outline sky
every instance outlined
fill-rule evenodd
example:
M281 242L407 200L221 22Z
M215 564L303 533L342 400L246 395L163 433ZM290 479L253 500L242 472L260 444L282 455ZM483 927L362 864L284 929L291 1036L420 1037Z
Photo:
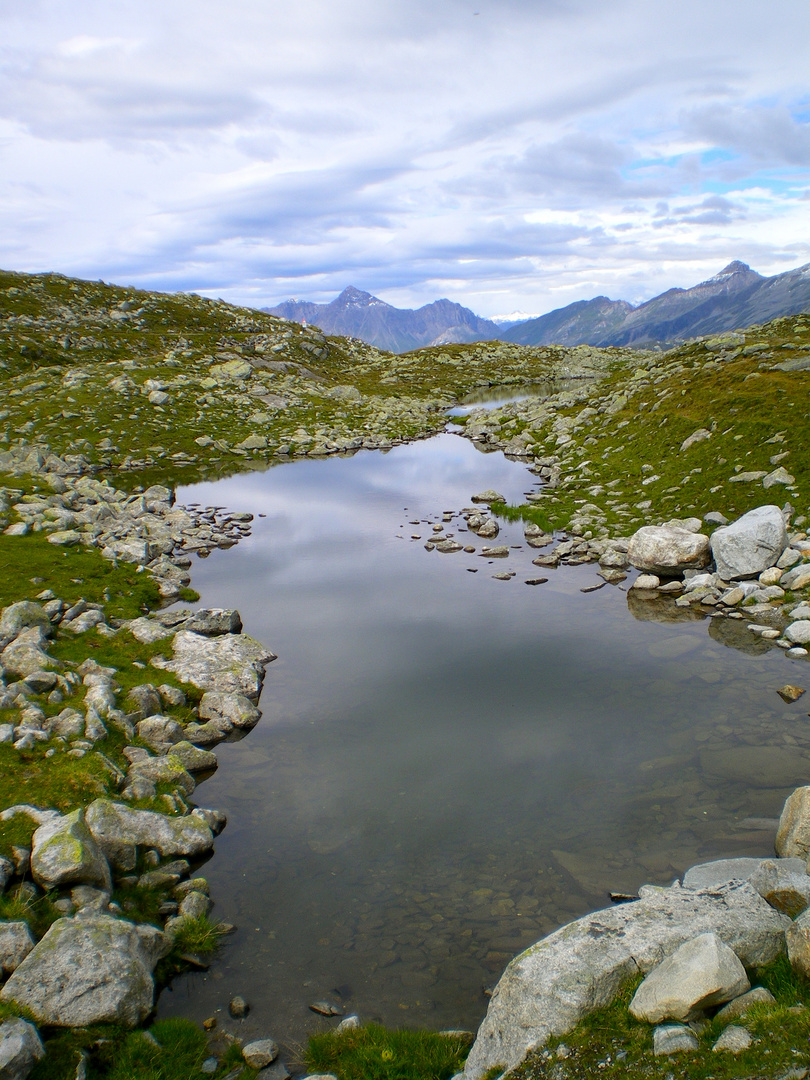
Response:
M258 307L293 297L325 303L350 283L401 307L416 307L445 296L487 316L543 312L601 294L638 303L672 286L689 287L738 258L767 275L810 262L810 4L805 0L457 0L28 0L0 0L0 266L11 271L48 271L152 289L190 291Z

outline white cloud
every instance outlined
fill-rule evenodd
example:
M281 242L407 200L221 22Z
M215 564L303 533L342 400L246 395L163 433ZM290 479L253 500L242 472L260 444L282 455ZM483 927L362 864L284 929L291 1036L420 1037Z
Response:
M326 300L349 282L411 307L446 293L486 314L517 308L539 311L600 292L640 300L670 285L693 285L736 256L768 274L810 260L806 207L810 150L807 77L810 43L810 9L804 0L772 0L766 19L754 0L682 0L677 6L662 0L468 0L297 0L234 0L228 7L212 0L125 0L121 2L32 0L26 5L0 4L0 264L17 269L50 269L159 287L196 289L252 303L274 302L290 294Z

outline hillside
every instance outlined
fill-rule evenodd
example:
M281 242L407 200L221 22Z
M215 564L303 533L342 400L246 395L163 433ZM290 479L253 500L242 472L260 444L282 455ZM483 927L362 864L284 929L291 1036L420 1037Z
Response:
M313 323L327 333L359 338L376 347L396 353L403 353L425 346L453 343L462 343L493 339L502 336L497 325L476 315L469 309L446 299L441 299L418 309L399 309L364 291L349 286L330 304L319 304L290 300L263 311L291 321Z

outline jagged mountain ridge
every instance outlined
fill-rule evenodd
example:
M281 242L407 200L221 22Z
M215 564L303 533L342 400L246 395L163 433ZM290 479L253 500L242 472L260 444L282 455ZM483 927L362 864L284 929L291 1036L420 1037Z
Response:
M689 289L673 288L636 307L602 297L589 301L575 303L514 327L501 334L502 339L525 345L560 344L571 345L582 343L598 346L621 345L636 347L667 346L689 338L731 330L810 310L810 264L772 277L764 277L736 259L713 277Z
M358 338L381 349L401 353L425 346L453 343L464 343L499 338L499 329L495 323L477 316L469 309L447 299L441 299L418 309L400 309L350 285L330 304L321 304L291 300L263 310L291 321L313 323L319 326L325 333Z
M417 309L399 309L370 294L350 286L328 305L292 300L262 310L292 321L316 324L327 333L353 337L398 354L424 346L498 339L522 345L625 345L633 347L668 346L693 337L727 331L810 310L810 264L770 277L764 277L736 259L713 277L689 289L673 288L638 306L603 296L573 303L539 317L504 327L474 314L471 310L445 298Z

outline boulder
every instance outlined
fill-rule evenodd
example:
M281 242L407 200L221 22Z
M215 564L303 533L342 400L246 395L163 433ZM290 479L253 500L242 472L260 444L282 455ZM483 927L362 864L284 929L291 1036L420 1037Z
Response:
M214 833L202 815L193 814L181 817L172 817L151 811L137 810L107 799L97 799L86 809L86 822L96 841L112 865L123 870L132 870L136 862L136 847L154 848L163 856L199 856L213 848Z
M719 575L726 581L756 577L766 569L775 564L787 546L788 540L783 514L778 506L768 505L755 508L729 525L716 529L711 538L711 549Z
M780 580L780 585L783 589L798 591L804 589L810 582L810 564L806 563L802 563L787 571Z
M772 993L763 987L756 987L734 999L717 1012L716 1018L723 1023L728 1023L746 1015L750 1008L758 1004L776 1005L776 1000Z
M206 636L217 636L225 634L240 634L242 630L242 621L238 611L225 609L201 609L194 613L190 619L184 624L184 629Z
M49 637L54 633L50 618L42 605L31 601L22 601L13 604L3 609L0 615L0 638L7 642L13 639L22 631L31 627L40 626L44 628Z
M770 905L793 919L810 906L810 877L807 873L805 861L799 858L778 859L764 860L749 878L750 883Z
M710 563L709 539L705 535L680 528L665 526L643 526L630 538L627 555L630 563L639 570L662 576L676 576L688 569L703 568Z
M152 684L147 683L134 686L127 695L127 704L133 706L143 720L161 713L162 707L161 699L156 689Z
M180 742L183 738L183 727L171 717L159 715L150 715L149 717L136 724L136 730L140 739L155 750L169 744Z
M26 1080L33 1068L45 1055L45 1051L36 1028L21 1018L10 1017L0 1022L0 1076L5 1080Z
M465 1080L480 1080L492 1067L512 1068L522 1061L530 1049L542 1046L549 1038L570 1031L584 1015L611 1002L623 982L640 972L647 972L681 945L708 931L714 933L750 968L772 962L784 949L784 934L791 920L771 908L748 883L733 882L705 890L643 886L639 901L595 912L558 930L516 957L508 966L493 995L465 1066Z
M212 638L186 630L181 630L175 636L173 643L173 659L169 661L159 657L153 658L151 662L154 666L174 672L180 680L207 691L242 694L257 703L260 694L266 665L276 657L255 640L246 635L227 634Z
M780 818L775 843L776 854L781 858L796 857L806 861L810 853L810 786L804 786L796 789L787 799Z
M0 922L0 976L5 978L15 970L33 948L35 944L27 924L23 921L15 922Z
M23 679L37 672L59 668L60 664L43 649L46 637L44 630L40 625L20 632L15 639L8 644L0 654L0 664L7 674Z
M683 878L683 888L705 889L735 881L742 881L749 880L752 874L758 870L763 860L755 858L740 857L731 859L716 860L691 867L685 874Z
M716 934L709 932L700 935L682 945L650 972L638 988L629 1006L629 1011L634 1018L656 1024L668 1019L685 1021L695 1018L705 1009L722 1004L748 991L750 984L744 968L735 954Z
M806 979L810 978L810 911L804 911L788 928L786 934L786 942L788 955L792 969L802 978Z
M196 783L191 775L186 770L180 760L170 753L165 756L149 758L134 761L129 768L127 776L128 782L144 780L155 786L162 784L168 785L186 796L190 796L196 787Z
M186 739L173 745L171 751L172 755L179 760L188 773L193 773L214 771L218 766L218 760L215 754L195 746Z
M95 1024L116 1023L132 1026L142 1023L153 1008L154 988L152 973L156 963L169 949L168 939L154 927L144 924L138 925L103 914L89 914L57 920L11 976L0 993L1 1001L12 1001L29 1010L39 1024L61 1027L84 1027Z
M226 693L208 692L203 695L198 708L199 715L202 720L211 722L226 734L235 727L241 729L255 726L262 713L245 695L237 693Z
M68 814L41 825L33 834L31 858L31 873L37 884L46 889L73 884L90 884L109 891L112 887L109 865L86 823L83 809L78 809Z

